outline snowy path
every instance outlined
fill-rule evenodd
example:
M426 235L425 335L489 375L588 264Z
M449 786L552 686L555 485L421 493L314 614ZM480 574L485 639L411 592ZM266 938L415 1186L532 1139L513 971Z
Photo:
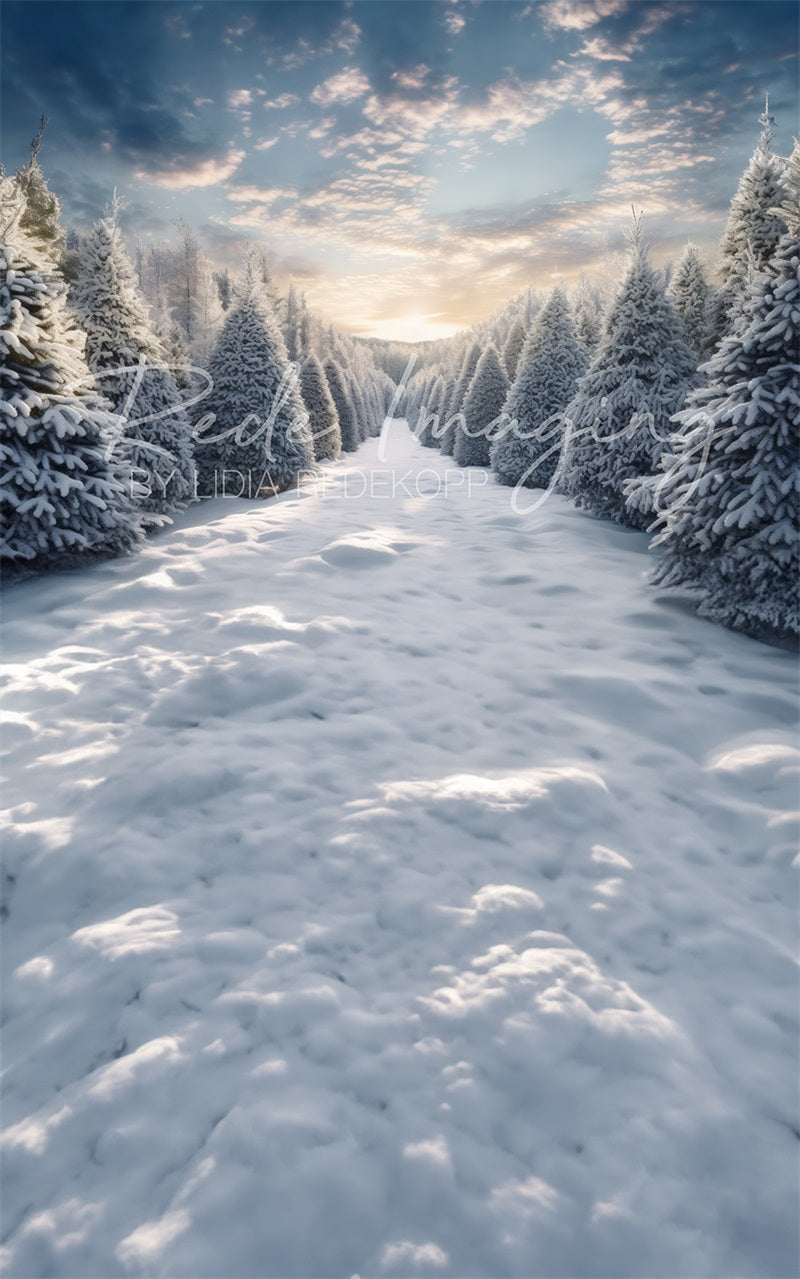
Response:
M793 658L699 620L646 587L646 538L588 519L557 498L528 518L512 514L507 489L356 499L360 468L378 465L376 441L328 471L328 495L310 488L263 505L224 501L195 510L136 558L16 587L6 595L6 793L14 797L5 839L4 1222L7 1272L14 1276L459 1276L616 1277L789 1276L796 1271L796 1024L794 832L788 810L796 804ZM433 490L448 464L393 424L387 463Z

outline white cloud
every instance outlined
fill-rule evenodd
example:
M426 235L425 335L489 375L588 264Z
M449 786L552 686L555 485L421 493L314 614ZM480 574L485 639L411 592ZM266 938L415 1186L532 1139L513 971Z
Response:
M290 198L296 195L295 189L290 187L262 187L245 184L239 184L229 188L227 194L229 200L239 203L253 203L270 204L280 198Z
M466 24L466 20L461 13L456 11L447 13L444 17L443 22L448 32L452 35L456 35L463 29Z
M214 157L181 167L176 163L173 167L152 171L138 170L134 171L134 177L138 180L167 189L178 189L213 186L228 179L236 171L244 157L244 151L231 149L224 156Z
M263 139L256 143L254 147L255 150L264 152L272 148L279 140L279 134L274 137Z
M286 92L273 99L268 100L263 103L264 109L285 109L299 102L300 98L296 94Z
M623 12L628 6L628 0L547 0L536 9L545 27L553 29L583 31L595 25L604 19Z
M327 106L337 102L347 103L354 101L371 90L368 78L357 68L351 67L342 70L317 86L310 95L311 101L318 105Z
M227 98L227 105L229 109L235 110L247 107L252 104L252 91L248 89L240 89L228 93Z

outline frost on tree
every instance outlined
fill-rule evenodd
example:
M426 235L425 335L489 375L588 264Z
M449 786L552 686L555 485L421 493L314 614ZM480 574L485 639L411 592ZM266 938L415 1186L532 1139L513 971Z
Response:
M300 395L296 368L290 364L272 305L249 260L225 320L208 368L213 390L198 404L195 431L200 496L235 496L256 497L287 489L313 467L314 458L308 416Z
M441 452L447 456L452 456L454 452L457 430L462 423L460 418L466 394L476 369L481 353L481 348L479 342L473 342L465 353L459 374L449 402L446 409L446 417L443 427L440 444Z
M435 378L421 408L416 430L419 441L424 447L439 448L440 427L442 416L442 402L445 390L445 380L443 374L438 374Z
M315 459L319 461L337 459L341 454L342 447L341 434L337 412L323 369L316 354L310 354L301 369L300 390L308 414Z
M653 473L670 432L669 419L680 406L695 376L696 360L686 341L681 324L666 294L662 277L652 266L641 238L641 219L635 219L629 235L631 262L618 295L609 312L602 344L565 413L567 419L564 468L559 487L579 505L596 515L638 528L647 528L651 520L650 511L626 502L626 482Z
M522 483L529 487L546 488L555 475L561 455L564 430L563 412L575 392L578 379L586 369L586 354L576 335L565 291L560 285L554 291L538 318L524 351L519 370L504 406L507 421L491 449L491 465L499 481L512 486Z
M576 336L590 358L593 356L602 338L603 326L602 307L596 290L591 287L582 275L581 277L574 300L574 320Z
M136 493L145 527L168 523L171 513L193 501L195 488L192 430L178 386L149 320L146 305L138 289L135 270L123 242L117 219L119 206L115 203L108 215L96 223L81 240L77 276L70 291L70 300L86 336L86 359L102 393L109 400L118 419L120 457L128 464L131 491Z
M459 466L490 466L490 448L495 435L500 428L504 402L508 393L508 381L494 345L489 345L480 358L464 403L464 425L459 424L457 428L454 453L454 459Z
M503 364L509 380L513 382L518 370L519 362L526 339L526 333L525 328L521 320L517 319L512 326L503 349Z
M354 410L347 393L343 373L336 361L330 359L325 362L324 372L339 421L342 447L343 452L354 452L358 449L360 442L359 432Z
M12 179L0 178L0 475L0 505L2 512L0 555L7 567L41 569L72 566L86 557L113 555L129 551L141 538L134 510L111 453L113 418L103 406L83 357L83 335L76 329L66 302L66 287L53 270L49 261L19 227L22 200Z
M710 319L715 339L735 329L742 320L743 311L746 307L751 274L764 267L774 252L786 226L781 210L785 192L783 183L785 163L773 150L773 132L774 118L769 114L768 98L760 120L762 128L759 142L744 173L731 203L726 229L721 242L719 273L723 286L711 306Z
M727 336L704 368L704 384L690 395L686 408L674 418L679 428L663 461L663 473L654 481L660 528L653 544L663 551L652 580L657 584L700 591L700 611L709 618L754 635L799 635L800 627L798 592L800 581L800 149L796 142L787 173L787 192L780 210L788 228L748 300L742 332Z
M708 348L710 339L708 323L709 306L711 301L711 292L705 277L699 255L694 245L689 242L672 276L668 292L677 313L683 323L690 344L699 361Z
M20 221L20 228L30 239L38 250L46 256L52 264L60 264L66 245L66 236L60 224L60 204L56 196L49 190L38 160L48 117L42 116L36 133L31 141L29 160L15 175L13 180L24 203Z

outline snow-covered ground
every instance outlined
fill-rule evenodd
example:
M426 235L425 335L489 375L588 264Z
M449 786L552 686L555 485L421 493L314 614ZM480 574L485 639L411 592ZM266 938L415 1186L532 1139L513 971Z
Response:
M794 847L797 761L793 656L712 626L647 587L646 537L590 519L556 497L526 517L483 472L461 473L393 423L384 463L376 441L325 471L326 483L264 504L221 501L195 508L136 557L12 587L5 599L7 833L5 839L4 1219L7 1272L14 1276L465 1276L787 1277L796 1273L797 1076Z

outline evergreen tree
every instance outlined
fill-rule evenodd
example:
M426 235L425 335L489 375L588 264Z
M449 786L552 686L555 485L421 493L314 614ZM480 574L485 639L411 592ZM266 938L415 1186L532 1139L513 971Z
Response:
M137 289L135 271L123 242L117 220L118 206L116 202L107 216L97 222L81 243L77 276L69 296L86 338L86 358L91 370L120 420L122 454L129 465L132 482L141 490L140 503L144 525L156 525L169 521L169 514L194 499L195 478L191 427L174 376L164 364L164 354L152 329L145 304Z
M339 420L342 448L343 452L356 452L360 443L359 433L354 411L346 390L344 376L340 367L333 358L325 361L324 372Z
M4 176L0 180L0 508L2 515L0 558L13 568L41 569L72 566L86 557L120 554L134 548L140 537L138 523L112 452L114 421L96 390L83 357L83 337L75 327L66 303L66 287L53 270L51 261L19 227L24 208L18 184Z
M508 378L512 383L517 373L520 359L526 339L525 329L521 320L517 319L512 326L503 349L503 364Z
M459 424L457 428L454 455L454 459L459 466L488 466L490 459L490 446L495 435L500 428L500 419L509 388L507 379L494 345L489 345L480 358L464 404L464 425Z
M758 144L744 173L731 203L726 229L720 247L720 275L723 286L714 304L712 319L720 335L737 327L746 304L751 272L762 269L773 254L786 227L780 208L784 195L783 179L785 162L773 152L773 117L769 114L768 98L761 119L762 130Z
M322 366L317 356L311 353L302 365L300 385L301 394L308 413L315 457L316 461L335 460L341 455L342 442L338 416Z
M671 280L668 292L676 311L683 323L689 343L698 359L704 355L709 343L708 316L710 292L696 248L689 242Z
M440 373L435 379L425 397L425 403L421 406L417 432L419 441L424 447L439 448L440 426L442 418L442 402L444 394L445 384L444 378Z
M653 473L669 433L668 420L680 405L695 375L695 360L685 340L681 324L665 292L662 278L653 268L641 240L641 220L636 218L629 236L632 260L616 300L609 313L603 341L565 414L571 425L560 489L593 514L635 527L646 528L650 517L635 505L626 505L625 481Z
M550 484L560 461L564 427L562 414L575 393L577 381L586 369L586 354L576 336L565 291L558 285L540 314L525 349L518 373L503 408L509 421L492 446L490 460L497 480L512 487L522 482L529 487L545 488Z
M748 300L743 330L725 337L711 360L703 366L704 384L690 395L686 408L676 415L677 432L662 462L663 473L651 482L660 530L653 544L663 552L652 578L656 584L691 588L701 592L700 612L711 619L756 636L800 634L800 347L800 147L796 142L787 173L787 193L779 210L788 228Z
M35 246L50 259L53 264L59 264L66 245L66 236L60 225L60 204L57 198L49 189L39 164L38 158L48 118L43 115L35 135L31 142L29 159L26 165L15 173L14 182L24 202L19 226L22 232L30 237Z
M226 269L213 273L213 278L216 285L220 303L223 311L227 311L231 303L231 284L229 272L226 267Z
M451 399L447 406L445 423L440 446L443 455L453 456L457 432L461 424L459 417L462 411L466 394L475 372L481 353L481 348L479 342L473 342L466 351Z
M287 489L313 467L313 448L307 414L298 389L296 369L291 366L269 297L254 274L252 261L246 261L239 289L225 320L208 368L214 387L198 407L202 414L194 429L197 437L196 453L201 497L228 493L253 497Z
M601 342L603 328L601 303L596 291L591 288L583 276L581 276L575 300L574 313L575 332L578 340L591 359Z

